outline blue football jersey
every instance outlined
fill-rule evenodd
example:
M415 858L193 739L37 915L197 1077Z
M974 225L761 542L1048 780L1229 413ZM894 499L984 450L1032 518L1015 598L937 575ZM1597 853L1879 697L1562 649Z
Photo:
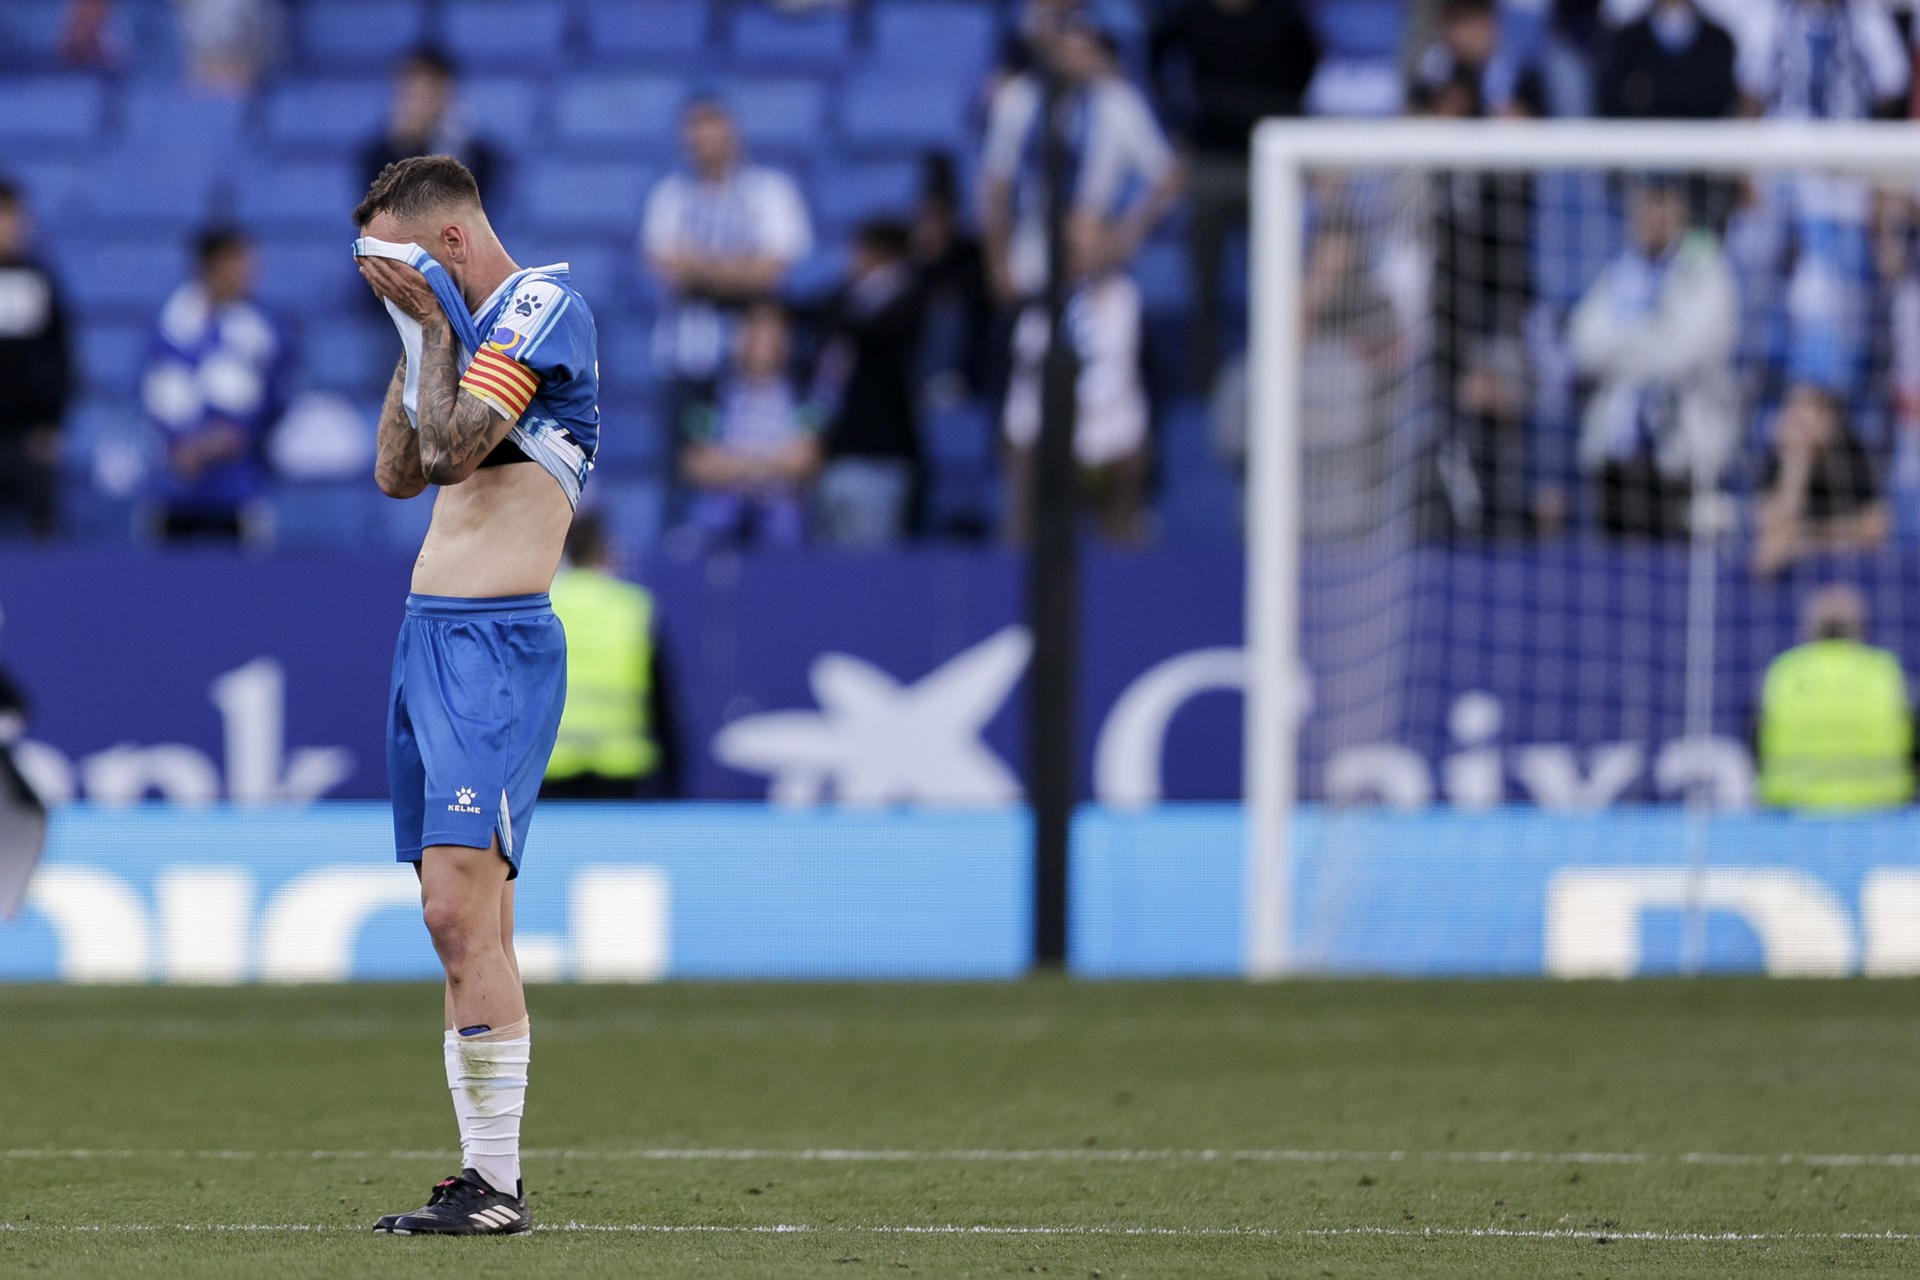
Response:
M520 270L505 281L473 316L482 347L476 358L504 356L534 374L539 384L508 436L532 461L544 467L560 482L570 501L577 505L584 480L594 465L600 430L596 323L584 299L571 286L566 263Z

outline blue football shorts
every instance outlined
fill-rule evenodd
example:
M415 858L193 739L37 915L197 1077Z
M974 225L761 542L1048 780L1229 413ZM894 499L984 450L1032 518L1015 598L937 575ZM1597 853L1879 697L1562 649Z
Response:
M388 725L388 771L393 805L397 861L420 862L424 848L445 845L487 849L494 841L517 877L538 791L556 738L567 686L565 632L546 594L474 599L409 594L396 646L391 679Z

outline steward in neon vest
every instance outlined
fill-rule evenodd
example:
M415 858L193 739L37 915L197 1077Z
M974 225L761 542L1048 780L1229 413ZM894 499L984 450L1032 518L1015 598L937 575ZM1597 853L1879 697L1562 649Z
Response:
M1902 668L1894 654L1864 644L1864 604L1851 588L1835 587L1819 593L1809 605L1809 629L1815 638L1778 656L1767 671L1762 693L1759 735L1760 797L1768 806L1802 810L1847 811L1898 807L1911 801L1915 787L1913 713Z

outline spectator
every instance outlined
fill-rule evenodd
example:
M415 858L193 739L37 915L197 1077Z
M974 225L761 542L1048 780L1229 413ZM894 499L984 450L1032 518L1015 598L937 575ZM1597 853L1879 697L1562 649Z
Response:
M641 257L669 294L655 332L655 366L670 378L670 408L676 418L691 401L711 397L731 343L734 321L744 306L776 295L794 264L812 249L812 234L804 202L794 181L783 172L744 163L734 118L720 100L704 96L693 99L683 111L682 130L690 168L662 180L648 198L640 239Z
M1200 390L1210 387L1219 359L1219 327L1223 302L1222 258L1230 235L1245 230L1248 215L1249 163L1252 128L1261 118L1299 115L1321 55L1318 37L1294 0L1183 0L1165 16L1151 38L1151 62L1163 104L1178 104L1188 161L1188 228L1193 287L1192 379Z
M265 441L283 411L290 352L283 332L253 300L255 257L251 241L237 229L213 228L198 237L196 277L179 287L162 306L141 388L145 411L160 437L164 464L153 480L160 534L168 540L208 539L231 542L263 535L254 510L266 482Z
M1077 349L1076 413L1072 446L1103 537L1118 544L1137 544L1147 537L1143 521L1147 464L1148 405L1140 374L1141 302L1136 284L1120 271L1083 272L1070 301L1066 323ZM1004 429L1011 448L1008 454L1007 530L1011 540L1021 544L1028 536L1034 449L1040 434L1044 367L1050 341L1045 307L1035 304L1021 314L1013 337L1013 367L1005 406ZM1084 261L1093 255L1083 248L1077 255Z
M686 411L681 459L684 478L695 490L690 509L690 532L701 548L763 546L794 548L805 541L804 488L820 466L819 414L798 395L789 371L790 331L787 315L776 303L764 300L746 309L735 328L735 361L711 402L692 404Z
M204 88L237 94L250 93L278 52L284 21L279 0L178 0L181 40L192 80Z
M483 199L490 199L499 169L497 149L468 129L457 100L458 69L441 50L424 46L404 56L393 69L389 115L382 133L367 142L361 153L362 182L368 186L391 163L421 155L450 155L461 161L473 174Z
M1087 277L1124 268L1169 209L1180 190L1180 175L1171 149L1143 97L1117 74L1112 43L1090 24L1068 23L1051 43L1053 70L1063 81L1067 111L1075 120L1069 170L1078 176L1068 201L1083 259L1079 266ZM984 246L991 290L1005 304L1034 300L1044 292L1048 274L1046 212L1040 122L1043 88L1037 74L1022 74L1002 85L992 99L983 162ZM1129 201L1129 188L1144 185L1146 194Z
M1526 173L1439 173L1430 180L1429 212L1432 271L1428 299L1435 398L1444 406L1436 435L1427 446L1419 504L1422 537L1513 536L1531 531L1537 523L1529 481L1526 430L1534 383L1534 353L1526 327L1534 301L1531 272L1534 184ZM1447 73L1442 80L1417 79L1411 95L1417 111L1453 119L1484 114L1484 61L1492 49L1492 21L1488 0L1446 0L1440 38L1423 60L1429 74ZM1535 100L1523 83L1522 106Z
M1416 58L1413 69L1411 97L1416 108L1430 114L1480 116L1491 114L1537 116L1545 112L1545 94L1536 68L1518 65L1496 77L1490 77L1499 49L1500 26L1493 0L1441 0L1435 39ZM1498 92L1489 95L1490 78Z
M1867 606L1858 591L1846 586L1830 586L1813 595L1806 610L1805 642L1774 659L1767 672L1762 691L1758 733L1759 791L1764 804L1783 809L1840 812L1904 806L1914 794L1914 722L1906 680L1897 655L1865 644Z
M672 705L653 598L644 588L618 578L605 526L594 512L584 511L576 515L567 540L565 563L551 587L552 608L565 627L567 638L567 695L557 737L541 791L542 799L668 799L679 795L679 763L671 714Z
M1600 42L1602 0L1500 0L1495 52L1487 66L1482 91L1492 115L1509 114L1522 82L1531 74L1541 97L1540 106L1548 114L1563 117L1585 117L1594 114L1594 97L1592 52Z
M1715 491L1736 442L1739 418L1732 363L1739 306L1732 271L1710 232L1689 229L1689 205L1684 183L1668 179L1638 183L1629 196L1630 244L1585 294L1570 322L1571 348L1580 373L1594 382L1582 423L1579 455L1583 470L1597 478L1600 525L1610 534L1662 538L1687 537L1696 496Z
M1694 0L1659 0L1646 13L1607 34L1603 47L1599 80L1600 114L1612 118L1657 119L1716 119L1732 114L1739 102L1735 42L1728 30L1702 13Z
M49 271L29 253L31 230L29 211L21 190L0 178L0 532L22 526L36 538L50 538L57 530L62 428L71 390L68 323L59 289Z
M125 59L125 47L112 30L112 0L71 0L62 23L58 52L63 63L76 69L106 71L116 70Z
M1773 452L1763 479L1754 567L1763 578L1776 575L1803 558L1823 553L1870 552L1884 545L1892 523L1876 479L1874 464L1867 450L1845 422L1840 401L1831 391L1803 382L1790 390L1774 424Z
M957 404L984 387L989 379L984 365L990 316L982 251L979 239L968 232L962 220L958 183L950 156L934 151L923 158L921 194L911 224L912 259L920 280L925 312L923 349L918 358L927 401L938 406Z
M829 339L820 361L818 382L821 402L830 406L824 441L827 460L817 483L816 508L822 540L840 547L874 549L897 543L905 534L921 461L915 377L923 312L923 295L910 258L910 233L903 224L878 220L864 225L856 236L848 281L829 303L824 318Z
M1739 78L1751 113L1783 118L1854 120L1897 114L1903 109L1912 66L1909 51L1884 0L1765 0L1752 6L1739 63Z

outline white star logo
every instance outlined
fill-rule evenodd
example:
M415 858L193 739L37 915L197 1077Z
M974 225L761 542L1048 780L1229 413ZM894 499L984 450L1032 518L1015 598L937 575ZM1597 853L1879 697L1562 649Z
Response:
M808 679L821 710L775 712L744 717L723 728L713 740L715 757L735 769L770 775L769 799L782 803L813 806L830 797L845 805L872 807L899 804L984 806L1011 803L1022 795L1018 779L980 738L1028 664L1032 642L1024 627L1008 627L943 664L917 682L904 685L869 662L845 653L823 653L811 666Z

